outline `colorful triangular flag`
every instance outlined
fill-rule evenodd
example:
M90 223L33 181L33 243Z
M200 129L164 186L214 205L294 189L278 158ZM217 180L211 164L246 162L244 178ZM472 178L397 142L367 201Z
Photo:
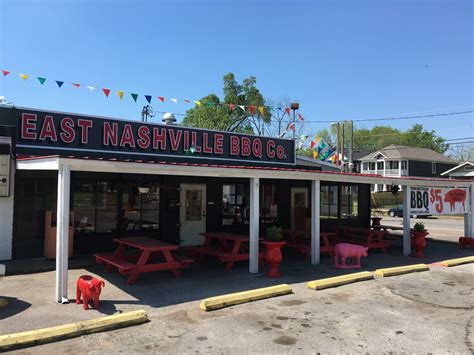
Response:
M298 118L302 121L304 121L304 119L302 115L298 113Z
M315 145L315 142L311 140L310 145L310 149L313 149Z
M206 106L210 107L214 106L214 102L210 101L209 100L206 104Z
M29 76L30 75L24 74L19 74L22 79L23 80L27 80Z
M295 124L294 123L290 123L288 126L288 128L294 131L295 131Z
M229 108L231 112L234 110L235 105L233 104L228 104Z
M197 106L201 106L203 104L199 101L194 101Z
M241 105L239 105L239 109L240 107L245 113L246 109L245 111L245 106Z
M183 101L187 103L188 103L192 102L188 99L184 99Z
M165 100L165 98L163 97L158 97L158 99L162 102L166 101Z
M151 104L152 96L150 95L145 95L144 94L145 98L149 104Z
M175 98L170 98L170 100L174 102L176 105L178 101L176 98Z
M10 73L10 72L6 70L2 70L3 75L6 76Z
M109 97L110 91L112 90L104 88L102 90L106 96L107 97Z
M81 85L77 83L73 83L71 84L77 88L80 88Z
M255 110L255 106L251 105L250 104L249 108L251 115L254 115Z
M290 114L291 110L288 106L286 109L285 107L285 112L289 115L287 116L292 116Z
M264 106L260 106L259 108L258 106L258 109L261 115L263 116L265 112L265 107Z
M316 159L318 155L318 152L315 150L311 151L313 152L313 158Z
M92 86L88 85L87 87L91 93L92 92L96 89L96 88Z
M124 91L117 91L117 94L122 101L124 95Z
M56 82L59 88L61 88L61 87L64 83L65 82L56 80Z
M131 95L134 101L137 102L138 94L134 93L131 93Z
M37 77L37 78L41 85L43 85L46 80L46 78L41 77Z

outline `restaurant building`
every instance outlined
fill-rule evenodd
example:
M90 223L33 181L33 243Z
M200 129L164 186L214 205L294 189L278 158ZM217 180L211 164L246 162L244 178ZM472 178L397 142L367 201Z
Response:
M201 232L228 232L250 235L249 272L258 272L258 237L264 235L267 227L273 225L311 232L311 259L313 264L319 264L319 233L335 226L351 226L365 228L370 227L370 184L392 184L404 186L404 203L407 212L411 186L425 186L470 188L469 202L473 203L472 183L460 180L407 178L385 178L378 176L322 171L319 166L299 165L296 160L294 141L284 139L198 129L174 125L165 125L14 107L0 107L0 260L32 258L46 256L51 245L56 249L57 275L56 301L67 298L67 281L68 257L112 249L114 237L145 235L182 246L196 246L202 244ZM409 213L404 213L404 254L410 254ZM471 212L465 214L465 236L472 234L473 216Z

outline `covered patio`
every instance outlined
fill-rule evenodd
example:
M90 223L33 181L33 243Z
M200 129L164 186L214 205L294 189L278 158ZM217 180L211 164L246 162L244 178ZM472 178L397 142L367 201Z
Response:
M117 159L99 158L93 159L82 157L54 155L56 156L17 159L16 170L58 171L57 198L56 270L55 299L58 303L68 303L68 239L71 181L71 172L107 173L162 175L180 177L207 177L220 179L227 178L247 179L250 189L249 204L250 208L249 221L249 273L254 274L259 273L259 240L261 236L259 217L260 210L259 185L263 179L307 181L310 185L311 223L311 265L320 265L321 219L321 182L364 184L390 184L403 186L403 255L409 256L411 252L410 207L410 189L416 187L430 187L469 188L468 199L469 212L464 215L464 237L472 237L474 218L472 211L474 200L474 194L471 181L442 179L404 178L385 178L375 175L324 172L290 167L277 167L205 164L195 163L178 163L135 160L118 161Z

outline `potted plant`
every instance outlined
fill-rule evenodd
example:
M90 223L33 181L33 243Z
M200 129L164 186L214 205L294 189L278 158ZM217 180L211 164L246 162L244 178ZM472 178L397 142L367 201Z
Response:
M265 261L269 266L269 270L266 276L271 277L280 277L281 275L278 269L282 261L282 257L281 248L285 243L283 240L283 235L282 228L275 225L266 229L266 238L263 242L266 248L265 257Z
M421 222L417 222L414 226L412 230L412 244L415 248L415 257L420 258L424 258L423 251L426 246L426 236L429 234L425 228L424 224Z

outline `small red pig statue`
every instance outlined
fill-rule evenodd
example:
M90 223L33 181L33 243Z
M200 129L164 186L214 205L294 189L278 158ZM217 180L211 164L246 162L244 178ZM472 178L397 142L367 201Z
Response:
M347 243L340 243L335 246L335 268L347 269L352 268L361 268L360 261L361 257L366 257L367 255L368 248L363 246ZM346 264L346 259L353 259L353 258L357 259L355 264ZM341 258L341 263L339 263L339 258Z
M105 287L105 284L103 280L100 280L89 275L82 275L77 279L76 296L76 304L81 304L81 293L82 297L83 306L84 310L87 310L89 306L89 302L93 301L94 306L95 310L100 308L99 299L102 287Z

